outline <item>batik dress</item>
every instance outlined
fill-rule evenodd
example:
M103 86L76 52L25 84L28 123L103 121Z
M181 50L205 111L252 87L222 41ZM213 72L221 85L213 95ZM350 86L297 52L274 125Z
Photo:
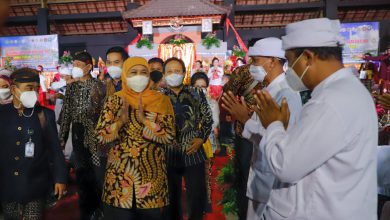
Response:
M118 126L118 120L122 112L123 99L115 94L108 99L105 105L97 126L98 139L100 143L105 144L117 140L119 143L109 150L103 194L103 202L114 207L130 209L133 205L134 194L136 201L136 207L140 209L145 209L160 208L168 205L168 191L165 155L165 148L175 139L175 132L174 115L165 115L157 113L145 111L146 120L145 125L140 122L138 110L129 108L129 119L120 129Z

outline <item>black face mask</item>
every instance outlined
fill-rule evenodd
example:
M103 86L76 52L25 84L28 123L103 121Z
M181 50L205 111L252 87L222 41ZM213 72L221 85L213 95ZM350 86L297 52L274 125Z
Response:
M163 77L163 73L159 71L155 70L156 71L153 71L150 73L150 77L151 79L154 83L158 83L162 78Z

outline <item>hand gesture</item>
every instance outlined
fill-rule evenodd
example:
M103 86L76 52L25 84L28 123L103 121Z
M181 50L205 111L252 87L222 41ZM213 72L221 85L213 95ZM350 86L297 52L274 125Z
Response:
M239 102L231 91L227 92L229 93L224 93L222 97L222 101L223 101L222 107L225 109L234 117L239 121L244 124L250 119L250 109L247 105L245 101L244 97L241 97L241 103Z
M254 97L257 105L253 107L253 108L260 119L264 128L266 128L272 123L276 121L281 121L286 129L287 129L289 121L290 115L287 102L284 98L280 107L277 103L276 103L268 92L264 91L258 91L256 95Z
M58 197L56 198L61 199L63 196L65 192L66 186L65 184L57 183L56 183L54 187L55 191L54 194Z
M124 97L123 102L121 109L120 118L119 117L120 126L118 127L122 127L129 119L129 105L126 99Z
M203 144L204 143L203 139L199 138L195 138L191 143L191 145L186 151L187 155L190 155L196 153L198 150Z

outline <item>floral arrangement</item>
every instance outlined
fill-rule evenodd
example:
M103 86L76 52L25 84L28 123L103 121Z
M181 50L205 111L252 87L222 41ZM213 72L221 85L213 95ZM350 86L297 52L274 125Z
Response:
M153 50L153 45L149 39L148 37L143 37L137 42L136 47L139 49L145 46L146 47L151 50L152 48Z
M246 52L240 47L235 45L233 46L233 50L232 52L235 57L240 58L245 58L246 54Z
M9 57L5 58L4 66L2 67L0 67L0 75L3 75L10 76L12 72L16 70L16 68L11 62L13 58L12 57Z
M236 215L238 214L237 203L237 188L238 188L237 184L237 179L235 175L234 168L234 163L233 158L232 151L230 147L226 146L229 152L229 160L226 166L221 169L220 173L216 179L217 180L217 184L222 188L223 194L222 201L221 199L220 204L223 206L222 211L225 214L231 214Z
M72 64L73 60L73 56L72 58L70 51L64 51L63 54L64 55L59 58L59 63L62 64L66 65L71 64Z
M179 45L184 44L189 43L184 39L171 39L169 42L169 44L173 44L177 46L181 46Z
M207 51L208 50L213 46L217 47L218 49L220 46L220 41L216 36L214 33L210 33L212 34L208 34L205 39L202 40L202 45L206 47Z
M16 70L16 66L12 65L11 61L14 59L12 57L8 57L5 59L5 63L4 67L9 70L13 72L14 71Z

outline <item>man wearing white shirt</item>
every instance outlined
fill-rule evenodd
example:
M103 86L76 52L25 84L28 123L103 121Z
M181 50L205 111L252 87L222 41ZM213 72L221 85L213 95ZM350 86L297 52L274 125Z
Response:
M236 100L232 94L224 94L223 99L225 108L242 123L245 124L243 132L243 137L253 142L254 148L247 186L247 195L249 199L247 215L247 220L260 220L270 196L271 190L277 190L281 184L275 182L275 178L269 168L264 156L259 149L260 140L263 135L265 130L262 125L256 114L249 116L249 112L244 100L240 103ZM289 105L291 115L289 123L292 124L295 120L295 115L302 109L302 103L299 93L292 90L287 83L283 68L285 60L285 52L282 48L282 42L280 39L271 37L257 41L253 47L250 47L248 55L252 58L253 62L250 67L250 73L254 79L266 85L264 89L269 92L274 100L280 104L284 98Z
M376 209L377 201L376 147L378 139L377 116L372 98L365 88L349 69L343 67L342 60L342 39L339 34L340 24L338 20L330 20L325 18L307 20L287 25L286 30L286 36L282 37L283 47L286 51L286 57L289 62L289 68L286 73L287 80L292 88L297 91L307 89L313 90L311 100L304 105L294 125L290 125L286 132L289 116L288 105L284 100L280 107L266 91L258 91L256 98L257 106L255 110L266 130L260 149L264 154L272 173L281 181L292 184L280 192L271 191L271 196L264 214L266 219L274 219L357 220L370 220L377 219Z

